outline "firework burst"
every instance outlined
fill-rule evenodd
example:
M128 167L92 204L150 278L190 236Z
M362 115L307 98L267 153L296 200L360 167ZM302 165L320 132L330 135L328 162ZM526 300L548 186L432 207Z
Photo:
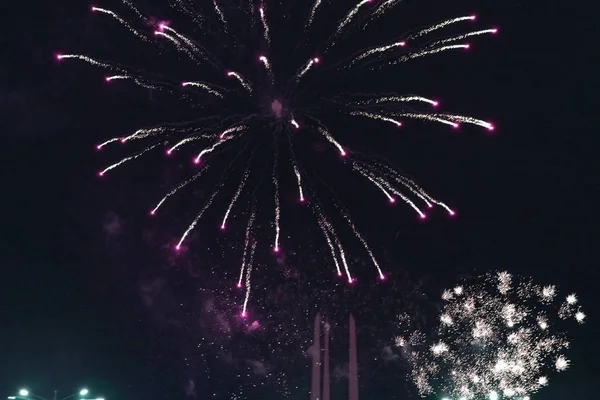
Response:
M379 280L385 277L374 253L346 210L336 201L328 207L320 201L314 181L321 177L308 171L314 156L304 145L316 140L328 142L347 171L382 194L390 204L402 200L424 220L428 208L439 206L450 215L456 214L449 206L433 197L391 165L370 159L344 144L345 133L331 128L331 120L340 118L369 120L382 131L398 129L409 119L458 127L462 124L493 130L493 124L480 119L439 110L438 101L416 94L398 94L374 86L372 94L348 92L359 72L362 81L369 82L381 69L437 54L468 49L465 39L495 33L496 29L471 30L458 35L438 36L445 29L472 24L475 16L456 17L398 37L386 38L367 48L352 48L350 38L362 35L399 4L396 0L379 1L363 0L343 11L340 5L324 4L317 0L306 9L296 2L271 4L242 1L238 2L178 0L168 1L174 22L159 22L139 5L123 0L122 9L90 8L117 35L131 35L142 51L167 58L173 76L192 70L196 72L182 80L156 77L150 64L130 67L82 54L57 54L57 60L78 60L110 72L105 80L112 85L129 83L186 100L202 110L203 119L165 123L120 134L99 144L98 150L121 144L134 147L131 154L105 167L98 175L105 176L115 169L139 162L158 148L164 148L167 155L194 149L193 163L201 167L149 206L152 216L168 208L168 200L189 184L201 185L206 170L222 168L222 160L232 160L247 150L247 166L240 178L220 182L175 243L174 248L179 251L206 212L220 213L221 230L233 216L232 212L237 206L253 228L245 241L242 274L251 272L251 261L255 250L267 248L279 253L290 230L286 213L290 204L283 195L282 178L289 176L297 183L298 205L307 204L323 234L323 247L329 248L338 276L344 271L349 282L353 282L344 247L347 240L355 240L370 258ZM259 226L253 222L263 208L270 208L270 231L253 234ZM271 167L267 168L251 158L257 147L270 149ZM220 202L219 190L230 185L239 188L231 197ZM270 202L255 200L258 185L272 193ZM350 238L342 239L330 213L335 213ZM318 23L329 26L330 35L315 39L322 32L313 27ZM344 93L332 87L331 82L343 82ZM326 17L337 13L343 16L338 20ZM265 143L265 131L274 137ZM287 21L298 20L297 29ZM242 308L245 316L248 295Z
M569 347L565 327L569 322L584 323L585 315L579 307L576 295L559 295L555 286L540 286L527 279L519 279L506 272L482 276L473 283L443 291L442 297L444 304L439 319L439 325L435 337L427 338L424 333L405 331L407 322L401 319L403 334L396 338L396 344L403 352L411 364L413 380L420 394L425 395L435 392L456 399L481 399L502 396L508 398L524 399L549 383L548 374L565 371L571 363L565 355Z

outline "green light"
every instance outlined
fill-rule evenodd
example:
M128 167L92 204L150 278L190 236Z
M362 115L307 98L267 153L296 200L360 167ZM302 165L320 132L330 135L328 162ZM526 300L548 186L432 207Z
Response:
M22 396L28 396L29 394L28 390L24 389L20 389L22 390L19 390L19 395Z
M88 389L84 388L85 389L81 389L79 393L82 396L84 396L88 394L89 393Z

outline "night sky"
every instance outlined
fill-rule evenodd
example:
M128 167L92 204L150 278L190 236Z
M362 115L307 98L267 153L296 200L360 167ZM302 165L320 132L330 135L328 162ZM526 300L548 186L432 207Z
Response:
M174 256L171 246L208 194L200 189L157 218L148 219L148 210L180 176L183 162L168 164L159 156L100 180L96 173L118 155L93 149L100 141L153 123L179 110L159 95L130 86L105 85L102 71L79 62L57 63L53 55L59 51L112 54L112 59L144 57L123 32L90 14L87 2L49 0L42 4L15 1L0 5L0 15L6 16L0 38L0 106L2 206L0 253L0 396L12 395L23 386L46 398L56 389L61 399L87 384L93 395L113 399L282 399L307 399L310 374L308 351L314 315L319 309L334 326L332 356L334 400L346 398L347 314L355 314L358 328L361 399L416 399L404 365L394 352L395 316L402 311L414 312L418 326L432 319L441 290L456 283L458 278L503 269L579 294L589 322L572 331L571 369L551 377L551 384L534 399L591 398L600 369L597 362L595 296L598 289L597 148L600 143L591 120L595 113L597 80L589 38L593 30L584 10L547 1L405 0L396 10L398 31L390 20L385 32L399 32L475 11L480 18L480 28L500 27L498 36L474 38L470 52L432 57L398 69L392 80L375 82L393 90L436 94L450 110L491 119L497 127L493 134L469 126L456 131L413 121L397 132L364 131L370 123L347 126L349 138L364 142L415 178L428 191L457 209L456 219L436 212L424 224L403 205L389 206L367 185L344 176L338 183L346 187L347 204L390 278L379 284L366 255L356 246L351 255L358 282L351 288L337 280L323 239L305 224L302 214L282 216L286 229L282 255L260 254L247 321L238 317L241 295L234 287L239 269L239 240L245 227L243 220L231 223L231 237L212 231L220 212L209 218L181 255ZM152 0L149 7L159 20L167 6ZM286 202L294 188L284 181L281 201ZM156 61L159 68L169 69L169 62ZM268 227L268 213L258 217Z

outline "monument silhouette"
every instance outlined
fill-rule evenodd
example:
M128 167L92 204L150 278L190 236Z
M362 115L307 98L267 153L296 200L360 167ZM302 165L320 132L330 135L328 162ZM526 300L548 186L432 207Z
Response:
M329 344L330 324L324 323L324 349L321 348L321 317L319 312L315 317L314 328L314 335L312 361L312 367L311 390L310 400L330 400L330 373L329 350ZM356 339L356 330L354 317L350 314L349 321L349 376L348 380L349 384L349 400L359 400L358 381L357 354ZM321 367L323 364L323 371L322 388L321 385ZM322 351L324 362L321 362Z

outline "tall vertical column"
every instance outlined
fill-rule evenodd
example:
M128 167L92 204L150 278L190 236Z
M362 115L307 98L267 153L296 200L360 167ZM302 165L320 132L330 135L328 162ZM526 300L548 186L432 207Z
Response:
M311 392L311 400L321 400L320 391L320 360L321 356L320 335L320 313L317 313L315 318L314 333L313 350L311 355L312 357L312 369Z
M329 342L330 324L326 322L324 326L325 334L324 338L325 342L324 347L324 361L323 384L323 400L330 400L330 378L329 373L330 375L329 352Z
M359 400L358 387L357 355L356 338L356 330L354 317L350 314L350 323L349 332L350 338L349 361L349 400Z

